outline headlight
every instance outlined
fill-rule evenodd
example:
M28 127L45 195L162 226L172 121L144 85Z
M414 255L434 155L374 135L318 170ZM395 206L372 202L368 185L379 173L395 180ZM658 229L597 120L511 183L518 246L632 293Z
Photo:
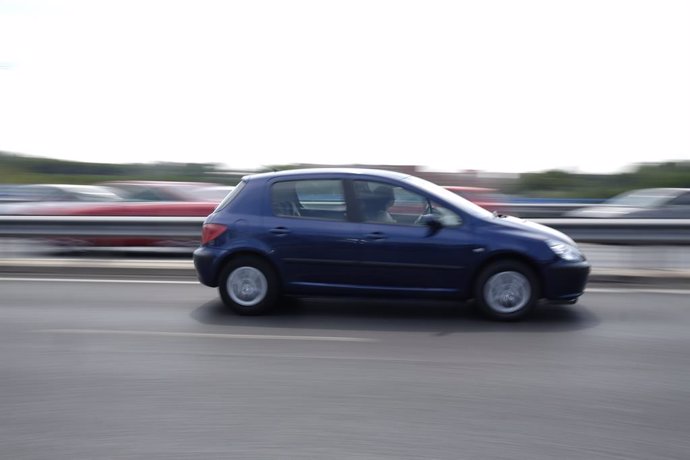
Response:
M560 241L553 240L549 240L547 243L550 249L558 256L562 259L568 261L579 261L584 259L582 254L577 247L568 244Z

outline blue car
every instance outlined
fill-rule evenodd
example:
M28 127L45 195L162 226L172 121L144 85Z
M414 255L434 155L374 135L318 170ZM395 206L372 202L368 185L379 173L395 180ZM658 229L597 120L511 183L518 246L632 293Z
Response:
M222 301L239 314L254 315L265 313L277 304L283 296L389 296L473 299L482 312L491 318L501 320L518 320L529 314L541 298L573 304L584 291L591 267L572 240L561 232L532 222L492 213L435 184L410 175L383 170L330 168L293 170L246 176L205 221L202 232L202 244L194 253L194 263L200 283L219 288Z

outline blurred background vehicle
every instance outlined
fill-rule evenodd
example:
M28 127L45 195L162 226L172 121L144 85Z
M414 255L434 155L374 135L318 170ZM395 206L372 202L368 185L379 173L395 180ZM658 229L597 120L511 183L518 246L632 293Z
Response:
M495 189L487 187L455 186L444 186L444 188L490 211L505 212L505 205L509 200Z
M128 200L135 201L211 201L220 202L224 196L233 188L214 183L196 182L156 181L111 181L99 184L108 187L116 191L116 193Z
M212 213L218 202L170 202L135 202L105 203L80 207L62 207L44 208L40 214L56 216L111 216L134 217L205 217ZM164 236L95 236L65 237L57 237L51 238L45 242L62 250L108 249L157 248L195 248L199 242L199 238L195 237L188 238ZM165 222L161 222L161 226L166 227Z
M92 202L106 202L123 201L122 197L109 187L96 185L51 184L30 184L10 187L9 190L13 201L40 202L71 202L75 201Z
M685 219L690 218L690 188L649 188L629 191L615 196L601 204L593 206L589 206L567 212L563 216L575 218L642 218L665 219Z
M217 186L213 186L203 187L196 190L195 193L200 200L209 201L220 203L227 194L231 192L234 188L234 186L223 186L219 185Z
M141 217L207 217L233 187L201 182L134 181L128 182L123 181L93 186L55 186L33 185L18 186L13 189L13 201L0 204L0 214L9 215L50 216L106 216ZM48 238L42 241L61 250L70 249L79 250L99 248L124 248L145 247L190 248L198 245L198 238L174 238L158 236L107 236L92 235L75 237L54 237ZM22 194L17 194L16 189L22 189Z
M17 201L19 197L17 190L20 187L16 185L0 185L0 203L7 203Z
M140 181L117 181L90 186L84 185L66 185L38 184L14 186L6 186L5 198L0 206L0 214L11 215L63 215L160 216L207 216L215 207L234 187L202 182Z
M0 192L0 215L11 215L42 214L52 207L61 206L66 208L83 206L92 203L104 204L109 203L119 203L125 201L122 197L106 186L88 185L58 184L28 184L24 185L4 186Z

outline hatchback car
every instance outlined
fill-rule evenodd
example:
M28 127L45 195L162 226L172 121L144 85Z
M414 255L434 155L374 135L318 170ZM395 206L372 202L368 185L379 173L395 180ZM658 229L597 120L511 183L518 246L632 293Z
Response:
M238 314L253 315L264 313L277 304L283 295L297 296L320 295L390 296L474 299L484 313L495 320L515 320L526 316L541 298L572 303L583 293L591 266L569 237L553 229L526 221L489 212L442 187L416 177L396 172L361 169L307 169L247 175L203 223L201 246L194 251L194 263L200 283L219 288L221 299Z

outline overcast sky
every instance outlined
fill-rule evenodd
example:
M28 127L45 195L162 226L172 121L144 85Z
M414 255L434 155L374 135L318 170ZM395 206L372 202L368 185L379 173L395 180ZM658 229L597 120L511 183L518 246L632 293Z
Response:
M690 1L577 0L437 1L318 0L166 1L162 0L72 1L0 0L0 150L84 161L110 162L161 161L222 163L237 169L289 163L419 164L438 169L519 172L561 168L585 172L612 172L637 162L690 159Z

